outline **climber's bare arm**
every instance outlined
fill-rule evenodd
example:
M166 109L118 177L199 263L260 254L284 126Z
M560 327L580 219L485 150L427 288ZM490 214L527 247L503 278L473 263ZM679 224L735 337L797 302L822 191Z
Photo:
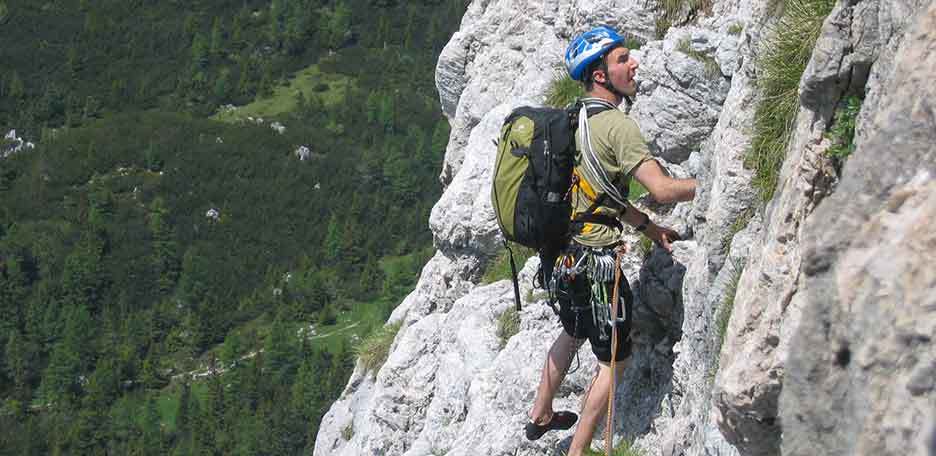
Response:
M649 159L643 161L632 170L632 176L648 190L652 198L659 203L664 204L692 200L695 195L695 189L697 183L695 179L677 179L669 176L656 160Z
M671 229L657 225L651 221L646 214L628 203L621 218L622 221L635 228L645 224L647 224L643 234L667 251L672 252L671 242L675 241L680 239L678 233Z

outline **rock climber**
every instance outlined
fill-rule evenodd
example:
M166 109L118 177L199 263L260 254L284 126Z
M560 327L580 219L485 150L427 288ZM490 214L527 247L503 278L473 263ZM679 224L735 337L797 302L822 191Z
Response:
M598 215L579 225L570 245L559 259L554 275L562 331L549 350L525 431L527 439L536 440L549 430L567 430L579 421L567 455L580 456L590 446L597 423L605 417L612 378L620 379L631 354L630 326L632 294L625 278L619 282L619 308L616 323L619 336L615 347L611 346L610 302L613 291L614 254L622 241L622 222L630 225L669 252L673 251L670 243L680 238L675 231L657 225L643 212L630 205L626 197L631 179L635 179L646 188L653 199L662 204L694 199L696 180L671 178L652 156L635 120L617 107L637 94L635 75L640 64L624 43L624 38L613 29L601 26L579 35L570 44L565 54L565 63L570 76L583 84L588 104L605 104L611 107L587 118L588 144L584 144L581 128L576 136L577 153L574 185L571 193L573 213ZM553 411L552 402L578 348L587 338L598 361L598 369L583 399L580 419L573 411ZM581 152L588 145L601 169L588 165ZM612 350L616 352L615 376L611 371ZM614 189L601 186L601 182L610 182ZM609 197L608 193L615 193L621 201Z

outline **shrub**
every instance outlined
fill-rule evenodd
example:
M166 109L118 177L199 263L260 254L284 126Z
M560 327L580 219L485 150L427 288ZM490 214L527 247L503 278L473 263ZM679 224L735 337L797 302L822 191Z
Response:
M740 24L734 24L729 27L728 32L731 35L740 35L740 34L743 30L743 26Z
M520 317L515 307L511 306L501 313L497 319L496 334L500 342L501 349L505 346L508 340L519 332L520 321Z
M758 82L761 97L755 115L752 146L745 158L745 166L754 170L753 184L764 202L769 201L773 196L799 104L798 88L801 77L810 58L824 19L834 6L834 0L782 0L784 9L781 17L764 45L764 53L757 63L760 70Z
M837 163L841 164L855 149L854 139L856 119L861 107L862 100L855 96L848 96L840 102L835 114L834 121L827 135L832 142L832 144L827 150L828 155L834 159Z
M377 371L382 367L388 357L390 348L403 322L398 322L386 325L374 331L363 340L356 348L356 354L360 360L365 370L370 372L376 376Z

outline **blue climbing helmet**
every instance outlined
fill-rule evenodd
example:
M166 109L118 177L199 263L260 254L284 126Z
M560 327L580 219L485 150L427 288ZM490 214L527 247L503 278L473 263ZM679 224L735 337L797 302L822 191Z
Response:
M571 78L578 81L583 80L585 71L591 63L600 58L610 48L619 43L624 42L624 38L611 28L604 26L599 26L578 36L570 43L565 54L565 64Z

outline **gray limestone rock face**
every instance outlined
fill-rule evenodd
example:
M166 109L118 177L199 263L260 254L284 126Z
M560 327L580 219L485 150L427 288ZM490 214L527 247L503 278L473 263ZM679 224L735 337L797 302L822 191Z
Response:
M686 27L672 30L663 41L655 41L643 46L639 52L640 66L638 70L639 92L632 114L638 122L653 154L675 163L682 163L708 137L717 122L721 108L731 87L730 78L737 66L738 56L738 37L696 27ZM725 69L719 62L718 55L724 63Z
M845 58L852 48L844 43L855 37L854 45L866 50L885 49L903 38L903 30L894 29L885 34L878 33L878 24L857 19L852 7L840 5L826 20L814 53L801 82L801 99L813 97L800 109L774 197L767 205L759 248L753 252L741 276L715 385L716 416L723 434L745 454L779 454L782 424L779 418L779 397L784 385L786 359L790 351L790 343L807 305L801 282L802 244L804 225L820 202L835 189L835 173L825 152L828 142L824 133L839 99L855 89L832 74L853 76L864 70L856 67L840 67L842 61L859 65L858 60ZM879 55L872 54L868 81L881 81L881 74L893 73L893 66L875 61ZM902 9L904 4L870 1L861 8L871 8L870 3L875 3L881 17ZM882 91L869 90L863 111L878 104ZM866 128L864 117L859 115L859 130ZM878 37L883 41L871 42L872 37ZM860 27L870 27L867 33Z
M892 76L886 80L891 101L869 116L868 139L860 144L845 166L838 191L820 205L805 227L807 233L801 283L806 304L788 355L785 383L780 405L784 430L783 453L791 455L928 455L934 450L930 434L936 402L934 387L936 359L936 272L931 257L936 241L931 225L936 221L936 102L936 88L930 79L936 71L936 2L932 2L919 13L895 56ZM884 167L880 162L881 155L889 157Z

